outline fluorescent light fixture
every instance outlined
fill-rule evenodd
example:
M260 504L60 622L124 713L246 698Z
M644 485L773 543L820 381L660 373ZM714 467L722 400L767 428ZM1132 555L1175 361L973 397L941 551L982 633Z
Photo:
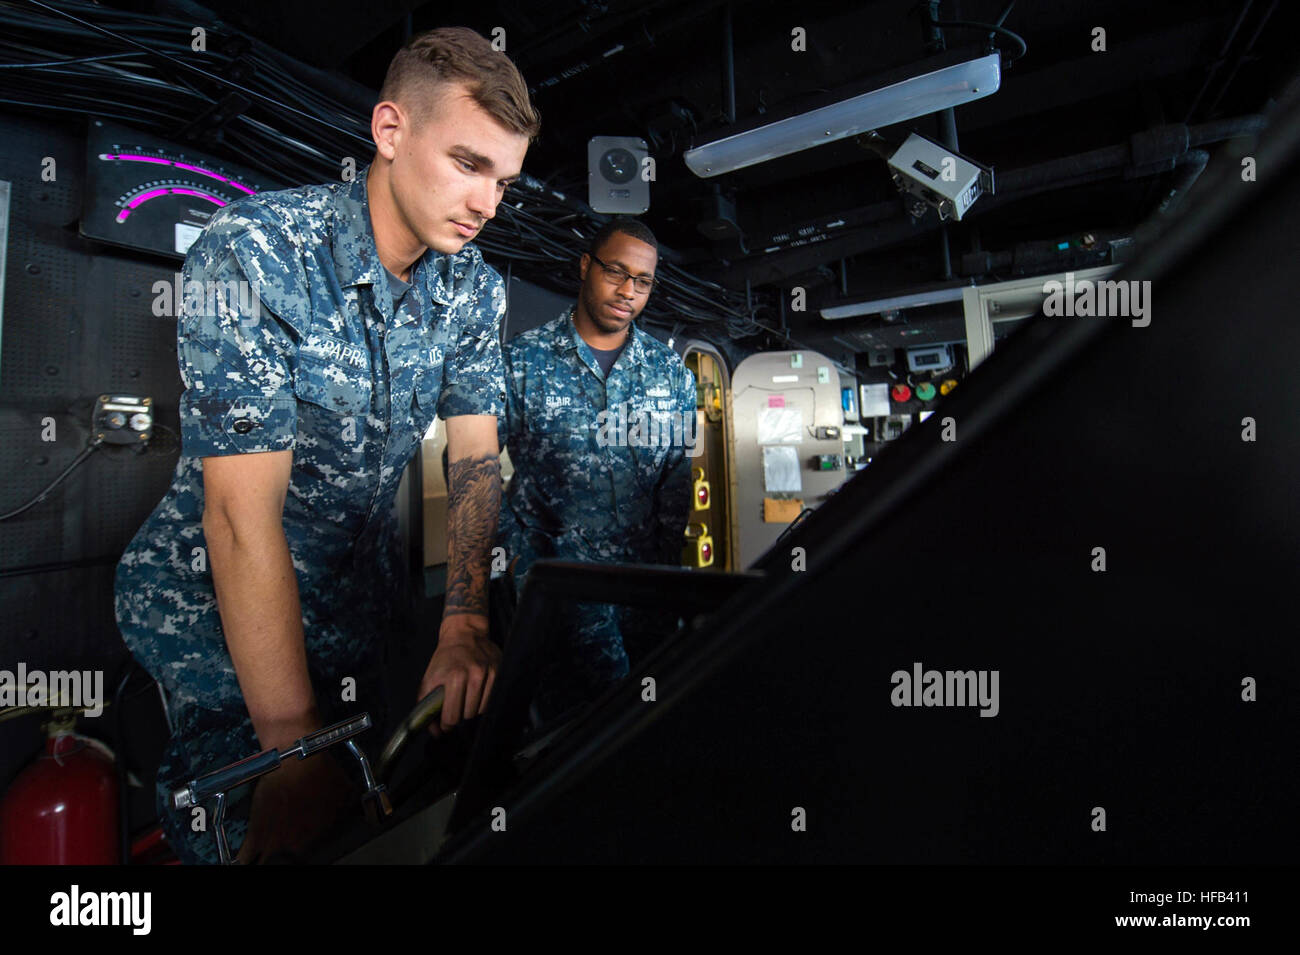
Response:
M901 308L931 305L962 300L965 286L940 289L824 308L819 311L822 319L841 319L878 313Z
M736 133L689 150L683 155L688 168L701 178L713 177L816 146L962 105L996 92L1000 85L1000 53L993 54L928 72L841 101L747 131Z

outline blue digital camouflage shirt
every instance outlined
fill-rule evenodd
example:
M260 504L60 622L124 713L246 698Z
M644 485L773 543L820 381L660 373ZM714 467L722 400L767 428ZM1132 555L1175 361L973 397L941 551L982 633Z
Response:
M183 271L186 292L178 324L178 357L185 390L180 403L183 449L171 487L128 547L117 570L116 605L120 628L133 653L178 702L222 709L243 701L222 632L201 522L204 508L202 457L291 449L292 467L282 520L298 581L312 679L332 681L373 656L393 609L393 594L404 570L398 563L394 499L398 482L435 416L501 415L505 396L498 330L505 306L504 283L472 243L453 256L429 250L414 265L397 314L376 248L367 199L367 167L351 182L309 186L248 197L219 211L188 252ZM252 314L223 284L249 282L259 301Z
M501 424L501 441L508 449L514 472L503 500L498 535L519 587L535 559L550 557L578 561L680 564L684 530L691 505L690 465L696 434L696 393L693 375L670 348L633 325L627 342L607 377L572 323L572 307L551 322L516 336L505 345L507 412ZM537 702L546 719L594 697L611 682L626 676L638 653L663 636L665 621L609 605L581 604L555 611L547 658Z
M607 377L574 326L571 307L554 320L511 339L505 349L507 400L500 441L508 448L514 473L503 500L499 536L509 559L520 556L521 572L540 556L576 560L679 564L690 501L690 461L695 439L696 399L694 376L670 348L633 325L627 343Z

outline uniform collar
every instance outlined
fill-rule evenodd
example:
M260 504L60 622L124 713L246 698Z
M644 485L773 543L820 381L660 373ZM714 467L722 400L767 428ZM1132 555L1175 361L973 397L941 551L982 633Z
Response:
M593 351L577 331L574 321L576 305L567 308L559 317L560 322L567 326L568 336L560 335L557 339L557 347L560 352L577 351L580 356L589 356L594 366L595 360ZM625 357L630 365L637 366L644 362L644 340L646 333L641 330L634 321L630 327L630 332L617 362L622 362Z
M335 230L333 248L336 274L342 287L368 283L381 291L391 307L387 274L379 258L369 211L367 185L370 163L359 170L350 182L345 182L336 188L335 203ZM451 304L457 268L476 265L482 253L470 243L462 252L454 256L443 254L429 248L411 269L412 292L445 306ZM477 270L469 268L469 275Z

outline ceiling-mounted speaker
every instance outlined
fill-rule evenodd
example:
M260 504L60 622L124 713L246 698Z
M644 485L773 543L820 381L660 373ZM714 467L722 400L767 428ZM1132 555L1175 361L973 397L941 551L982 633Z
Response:
M589 188L589 204L597 213L632 215L638 215L648 211L650 204L650 180L652 176L647 143L639 137L596 136L590 139L588 146Z

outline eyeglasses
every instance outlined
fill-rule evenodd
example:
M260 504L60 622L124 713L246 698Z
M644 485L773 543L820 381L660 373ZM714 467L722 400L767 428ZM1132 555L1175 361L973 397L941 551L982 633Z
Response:
M634 276L618 266L607 264L594 255L588 253L595 262L600 265L607 281L615 287L620 287L631 277L634 288L638 293L647 294L655 287L654 277Z

